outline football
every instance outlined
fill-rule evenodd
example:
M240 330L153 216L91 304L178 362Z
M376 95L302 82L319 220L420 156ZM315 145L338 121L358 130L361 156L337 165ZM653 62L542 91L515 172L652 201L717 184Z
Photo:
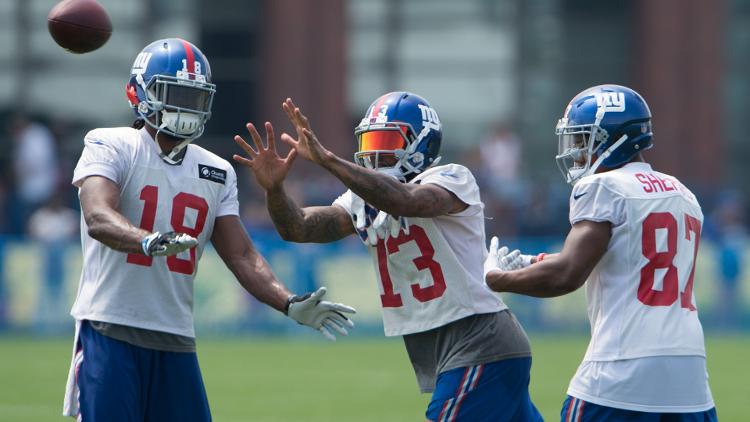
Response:
M68 51L78 54L94 51L106 43L112 33L112 26L110 18L105 9L95 0L64 0L53 7L48 16L48 29L56 43Z

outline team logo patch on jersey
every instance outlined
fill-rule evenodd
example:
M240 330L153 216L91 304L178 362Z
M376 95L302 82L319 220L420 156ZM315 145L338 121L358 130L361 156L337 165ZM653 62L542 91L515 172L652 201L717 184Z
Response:
M210 166L199 164L198 169L199 178L208 180L225 185L227 173L226 170L224 170Z

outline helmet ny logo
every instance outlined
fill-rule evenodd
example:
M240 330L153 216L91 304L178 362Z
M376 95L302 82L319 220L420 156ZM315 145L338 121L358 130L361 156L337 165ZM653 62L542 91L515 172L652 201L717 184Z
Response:
M621 112L625 111L625 98L623 92L598 92L594 94L597 104L597 108L605 112Z
M132 68L131 73L137 75L141 75L146 72L147 67L150 60L153 54L149 52L142 52L138 54L135 60Z
M418 104L421 113L423 128L418 136L418 140L420 140L429 133L430 130L434 130L439 131L441 127L441 124L438 116L435 110L428 106L422 104Z

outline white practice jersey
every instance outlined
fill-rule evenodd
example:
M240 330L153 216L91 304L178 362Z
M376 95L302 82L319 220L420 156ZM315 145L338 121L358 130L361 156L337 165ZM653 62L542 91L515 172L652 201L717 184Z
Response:
M211 237L216 217L238 214L236 174L227 161L196 145L190 144L181 165L169 165L160 158L158 145L145 129L119 128L95 129L86 135L84 149L74 172L73 184L79 187L87 176L103 176L115 182L120 188L120 207L118 211L134 224L150 231L186 233L198 239L199 245L178 255L167 257L148 257L144 255L119 252L90 237L86 223L81 218L81 234L83 250L83 268L78 292L71 313L77 320L88 319L194 337L192 309L194 276L204 247Z
M368 246L376 268L383 313L385 336L396 336L426 331L470 315L497 312L507 308L500 298L487 287L483 278L483 262L487 254L485 243L484 222L484 208L475 179L468 169L459 165L452 164L428 169L409 183L435 184L451 192L469 206L461 212L432 218L421 218L409 217L409 235L402 230L397 237L388 236L385 241L380 240L376 246ZM352 213L352 191L347 191L333 203Z
M614 170L585 177L575 185L570 198L570 221L572 225L584 220L611 223L612 231L608 249L587 280L586 292L592 337L582 364L572 382L568 394L602 405L651 412L692 412L711 409L713 403L707 381L703 332L697 313L693 291L695 264L703 220L702 211L694 195L674 177L654 171L647 163L635 162ZM672 391L671 385L677 379L689 391L678 394L662 394L645 398L643 392L662 388ZM681 357L673 362L670 368L670 357Z

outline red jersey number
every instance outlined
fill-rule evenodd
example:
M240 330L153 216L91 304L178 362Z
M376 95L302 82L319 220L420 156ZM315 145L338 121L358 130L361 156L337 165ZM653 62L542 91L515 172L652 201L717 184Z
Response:
M678 226L676 218L670 212L650 213L642 224L642 253L649 261L640 271L641 276L637 294L639 301L648 306L670 306L676 302L679 295L681 307L693 311L697 310L692 303L692 296L695 268L695 262L700 241L701 224L698 219L689 215L684 214L685 226L685 237L689 242L691 238L691 233L695 233L692 267L684 291L679 292L678 272L672 261L677 253ZM667 247L665 251L657 251L656 236L657 229L665 229L667 237ZM665 269L662 290L653 289L657 269Z
M419 302L426 302L441 297L446 289L445 279L440 264L434 260L434 248L424 230L418 226L411 226L408 235L403 231L396 237L390 237L385 241L379 240L377 246L377 254L380 277L383 287L383 294L380 295L383 308L403 306L403 301L400 294L394 292L393 283L387 266L388 256L399 252L401 245L414 241L419 249L421 255L413 259L413 263L418 270L428 269L433 280L433 284L424 288L417 283L410 284L412 294Z
M181 192L174 197L172 203L172 213L170 221L174 231L187 234L197 238L204 228L209 207L205 199L189 193ZM143 214L142 212L140 227L149 231L153 231L157 211L158 193L158 186L148 185L141 190L140 198L144 203ZM183 274L193 274L196 262L196 252L194 246L190 251L190 259L180 259L175 255L168 256L166 260L170 271ZM127 263L145 266L152 266L153 257L137 254L127 254ZM197 211L195 227L188 227L184 225L185 212L189 208Z

